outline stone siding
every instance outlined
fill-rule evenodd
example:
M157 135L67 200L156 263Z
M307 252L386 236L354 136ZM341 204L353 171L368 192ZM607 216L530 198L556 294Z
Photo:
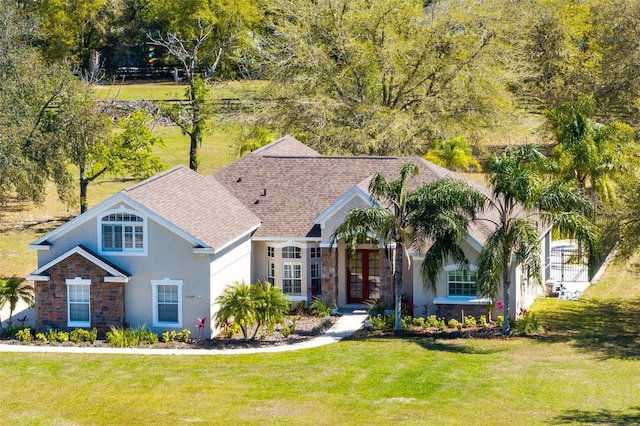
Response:
M455 319L462 322L463 315L467 316L471 315L477 319L482 316L486 316L488 312L487 306L483 305L469 305L447 304L436 304L436 313L437 317L443 317L447 321L450 319Z
M322 263L321 268L322 290L322 299L331 306L338 305L338 278L336 248L321 248Z
M101 334L109 330L111 325L121 328L124 324L124 283L105 283L104 280L106 275L104 270L78 254L74 254L68 258L52 267L48 271L51 277L49 281L36 282L35 287L35 305L36 329L40 331L50 328L61 330L68 329L67 296L67 279L81 278L91 280L90 293L90 309L91 327L96 327Z

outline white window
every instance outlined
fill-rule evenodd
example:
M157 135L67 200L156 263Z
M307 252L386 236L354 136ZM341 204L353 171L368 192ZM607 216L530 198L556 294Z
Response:
M313 247L311 248L310 249L310 258L314 259L315 258L320 258L321 256L321 249L318 247Z
M163 279L165 280L156 280L152 281L153 301L153 327L165 326L182 327L182 286L183 282L180 280Z
M477 278L477 273L475 270L463 269L448 270L448 296L476 296L477 294L476 284Z
M274 257L274 247L268 246L267 247L267 257L272 258Z
M300 263L295 263L285 262L283 266L282 289L283 293L291 295L302 295L302 276L301 272L302 268Z
M320 262L315 261L310 263L310 284L312 295L315 296L322 294L321 281L321 266Z
M146 254L146 222L144 217L137 213L122 208L118 210L109 212L99 218L99 230L100 250L102 253L115 254Z
M66 280L67 287L68 327L90 327L90 290L91 280L87 279L76 278Z
M282 258L285 259L301 259L302 255L301 250L301 248L293 246L282 247Z
M273 262L268 262L267 267L267 281L273 285L275 284L275 263Z

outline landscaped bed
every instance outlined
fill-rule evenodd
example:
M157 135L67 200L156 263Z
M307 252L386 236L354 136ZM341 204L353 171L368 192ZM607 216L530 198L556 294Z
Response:
M16 332L13 338L0 339L5 343L58 346L133 347L155 348L212 349L254 348L284 345L298 343L322 335L336 322L337 317L331 316L320 317L303 314L287 317L284 325L279 324L271 331L262 326L256 333L255 327L251 328L248 341L244 339L242 333L229 334L224 331L211 339L200 338L191 334L186 330L179 332L165 332L159 335L145 327L130 329L120 329L114 328L104 336L100 336L95 330L76 329L69 332L50 330L45 333L34 333L27 327Z

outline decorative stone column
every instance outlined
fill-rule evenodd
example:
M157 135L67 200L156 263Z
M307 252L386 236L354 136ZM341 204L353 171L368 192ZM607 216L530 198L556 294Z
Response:
M325 302L331 306L338 305L338 265L337 247L321 247L321 261L322 297Z
M380 303L387 308L392 309L394 308L394 280L391 267L391 263L387 257L384 249L380 249L380 253L379 257L380 261Z

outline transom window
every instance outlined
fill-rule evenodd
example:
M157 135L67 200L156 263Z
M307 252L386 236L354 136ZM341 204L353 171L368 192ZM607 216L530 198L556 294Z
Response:
M90 288L91 280L77 278L75 279L66 280L67 285L68 307L68 327L90 327Z
M152 281L153 291L153 307L154 319L153 317L154 326L181 326L182 320L182 281L165 279L160 281Z
M282 247L282 258L285 259L301 259L301 248L293 246Z
M302 268L300 263L284 263L283 266L282 289L285 294L294 295L302 295L302 276L301 272Z
M448 292L449 296L477 296L477 291L476 285L477 279L477 273L478 272L466 269L459 269L448 271Z
M311 248L310 249L310 258L320 258L321 256L321 249L318 247L313 247Z
M145 250L145 219L137 214L126 211L120 211L116 212L111 212L101 217L100 222L101 249L103 252L116 253L143 253Z
M273 258L274 256L274 247L268 246L267 247L267 257Z

